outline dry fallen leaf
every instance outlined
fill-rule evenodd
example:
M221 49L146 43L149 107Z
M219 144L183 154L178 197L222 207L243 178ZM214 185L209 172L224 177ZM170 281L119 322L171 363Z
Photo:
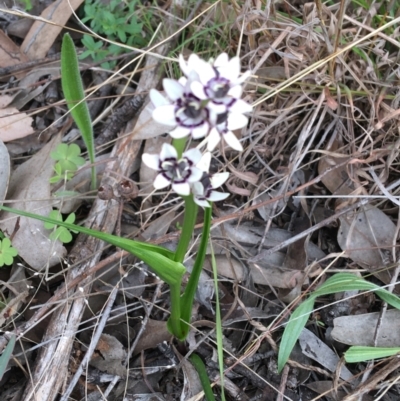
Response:
M348 345L361 346L374 346L375 329L380 318L380 312L346 316L342 316L334 319L333 323L334 327L331 333L332 337L337 341ZM380 324L376 346L381 347L400 347L400 310L387 310Z
M117 375L121 377L126 377L128 371L127 368L122 365L123 361L125 360L127 355L126 351L120 341L113 336L108 334L103 333L100 337L99 341L96 346L96 351L93 355L89 363L90 365L95 367L101 371L114 375Z
M0 29L0 67L2 68L14 66L28 61L28 58L21 52L19 47Z
M41 18L52 23L45 22L42 20L36 20L29 31L24 41L21 46L21 51L32 60L40 59L45 57L56 39L63 28L72 15L72 11L77 9L82 4L83 0L58 0L51 3L41 14Z
M335 166L339 164L344 162L349 156L343 155L343 157L335 157L331 155L325 155L321 157L318 166L318 173L323 176L321 180L322 182L331 193L335 195L348 195L353 192L355 188L354 184L349 177L346 165L339 167L335 168ZM336 150L338 149L339 145L336 140L332 145L327 151L335 153L338 156ZM332 169L328 173L324 174L328 169Z
M50 159L50 154L60 142L59 134L27 161L18 167L11 176L7 198L12 201L8 206L47 217L52 209L49 180L53 173L54 160ZM10 213L2 212L0 223L0 229L10 235L17 229L13 238L13 246L18 250L19 254L33 269L38 271L56 265L66 255L66 250L59 241L50 241L49 236L52 231L44 229L44 222L24 217L18 217Z
M301 333L299 339L299 343L301 347L303 353L308 357L316 361L330 371L335 372L338 364L340 363L340 359L334 351L324 343L313 333L309 329L304 328ZM343 365L340 372L340 377L344 380L351 381L354 375Z
M391 273L383 268L391 264L393 244L397 243L395 240L397 232L395 224L392 221L384 212L377 208L372 206L366 206L360 211L349 213L340 219L341 225L338 234L338 243L341 248L350 259L377 275L385 284L389 283L391 279ZM378 268L381 271L377 272Z
M34 133L32 126L33 119L26 114L13 107L8 107L0 110L0 139L4 142L10 141L27 136Z

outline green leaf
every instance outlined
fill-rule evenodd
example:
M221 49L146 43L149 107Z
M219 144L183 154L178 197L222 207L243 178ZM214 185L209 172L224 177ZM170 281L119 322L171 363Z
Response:
M355 363L392 356L400 353L400 347L385 348L381 347L354 346L352 346L344 353L346 362L351 363Z
M0 242L0 267L2 267L5 265L9 266L13 264L13 261L14 257L18 255L18 251L13 247L12 248L11 242L8 238L4 237Z
M0 358L0 379L1 381L8 365L8 363L10 359L15 346L16 336L13 334L10 339Z
M332 294L345 291L361 290L368 291L374 291L381 299L400 310L400 298L386 290L382 289L378 286L350 273L339 273L334 275L324 282L317 290L312 293L308 299L298 306L298 307L292 314L285 328L279 351L278 360L278 370L280 373L288 359L291 352L301 332L305 325L314 306L315 299L319 296Z
M85 97L79 69L78 60L74 44L68 32L63 38L61 53L61 79L64 95L73 118L81 133L89 154L89 158L92 164L92 189L96 188L95 152L94 147L93 130L90 116L87 104L84 100Z
M5 210L12 213L23 216L28 217L58 226L64 227L72 231L75 231L92 236L125 250L131 253L149 265L156 274L164 281L170 285L180 286L182 278L186 271L182 263L173 261L174 253L162 247L120 237L99 231L57 220L47 217L11 208L0 205L0 210Z
M314 298L310 297L310 298L300 304L292 314L286 326L281 340L278 357L278 372L281 372L289 357L297 340L299 337L313 309L314 305Z
M50 234L49 238L52 240L58 240L64 243L68 243L72 241L73 237L71 233L67 228L59 226L59 223L57 224L46 222L44 225L46 229L56 229ZM56 210L50 211L49 217L54 220L59 222L63 222L62 216L60 212ZM74 223L75 219L75 213L71 213L71 214L67 216L65 222L70 224ZM72 232L77 233L77 230L71 230Z
M70 145L62 143L58 145L55 151L50 154L51 158L59 162L59 166L61 167L61 173L68 171L73 172L77 170L79 166L81 166L85 163L85 159L80 156L81 150L77 144L70 144Z
M315 297L346 291L360 290L369 291L374 291L379 297L392 306L400 310L400 298L384 289L382 289L378 286L352 274L348 273L338 273L326 280L311 296Z
M202 360L197 354L193 353L189 356L190 363L191 362L192 363L196 370L199 376L200 381L204 392L205 397L207 401L215 401L215 398L212 389L210 380L206 369L204 364Z

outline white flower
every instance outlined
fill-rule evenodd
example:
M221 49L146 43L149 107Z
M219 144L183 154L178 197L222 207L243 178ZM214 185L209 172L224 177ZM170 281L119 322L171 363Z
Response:
M207 138L207 147L208 151L213 151L220 141L222 137L226 143L235 150L239 151L243 151L243 147L232 131L243 127L247 125L248 120L245 116L241 114L237 114L229 113L226 119L220 123L217 123L211 130Z
M207 135L211 127L209 121L210 114L208 109L202 100L196 97L192 92L190 86L194 78L194 75L188 79L184 78L179 81L167 78L163 80L163 87L170 101L166 99L158 92L152 89L150 92L150 97L156 108L153 112L153 118L158 122L175 127L169 134L174 138L182 138L190 135L195 139L203 138Z
M163 144L160 155L143 154L142 159L147 166L159 172L153 184L156 189L161 189L166 187L171 184L173 191L182 196L188 196L190 193L190 185L202 179L203 171L195 166L201 161L201 152L197 149L191 149L183 153L182 158L178 161L176 148L168 144Z
M208 201L214 202L219 201L226 199L229 195L229 193L224 193L213 190L219 187L227 180L229 176L228 172L223 173L218 173L210 175L211 174L204 173L202 178L200 182L196 182L192 184L192 190L194 197L195 203L202 207L210 207Z
M243 90L242 85L245 79L250 75L250 70L240 76L240 59L234 56L230 61L226 53L222 53L212 64L199 60L190 58L186 67L187 72L193 69L196 77L191 84L191 88L195 96L202 100L209 99L208 105L215 113L219 114L228 111L238 113L244 113L252 111L252 106L240 99ZM180 62L181 66L182 69L182 62Z
M208 173L211 160L211 154L207 151L196 166L203 170L203 174L201 180L192 184L191 186L194 197L195 203L202 207L210 207L209 201L213 202L223 200L227 198L230 194L216 191L214 189L219 187L226 182L230 174L226 172L222 173L210 174Z

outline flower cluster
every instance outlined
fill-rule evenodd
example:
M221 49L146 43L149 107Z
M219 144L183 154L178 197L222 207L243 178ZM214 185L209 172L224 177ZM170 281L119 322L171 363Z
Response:
M164 145L160 155L143 154L144 163L159 172L153 185L157 189L163 188L171 184L174 191L180 195L186 196L192 193L197 204L204 207L209 207L208 201L224 200L228 195L213 190L221 185L228 179L229 173L223 173L211 175L208 171L211 159L211 153L222 139L235 150L242 151L242 145L232 131L247 126L248 119L244 114L251 111L252 107L241 99L243 90L242 84L251 72L240 74L240 61L238 57L230 59L227 54L223 53L214 60L207 62L192 53L187 62L180 55L179 64L184 76L177 80L167 78L162 81L166 97L154 89L150 90L150 98L155 107L153 117L156 121L171 127L170 136L175 139L190 137L197 139L206 138L207 150L203 157L198 149L191 149L186 152L178 159L178 153L172 145Z

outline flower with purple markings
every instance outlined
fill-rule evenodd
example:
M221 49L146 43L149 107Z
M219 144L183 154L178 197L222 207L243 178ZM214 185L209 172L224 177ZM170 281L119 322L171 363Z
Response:
M211 154L208 152L203 155L203 156L197 166L203 171L202 178L198 182L194 182L191 186L192 191L194 198L195 203L202 207L210 207L209 201L214 202L223 200L227 198L230 194L216 191L214 190L224 184L229 177L229 173L227 172L211 174L208 172L211 160Z
M159 92L153 89L150 92L150 98L156 108L153 112L153 118L158 122L175 127L169 134L174 138L182 138L190 135L195 139L203 138L207 135L211 127L209 121L210 113L204 101L195 96L191 90L190 85L195 75L188 79L183 77L178 81L167 78L163 80L163 86L169 100L165 99Z
M227 53L222 53L215 61L211 63L201 60L195 55L190 56L187 65L183 60L182 55L180 59L180 65L183 72L189 76L194 76L199 79L193 79L190 85L192 92L199 98L203 100L209 100L208 107L213 110L217 115L229 111L233 113L244 113L249 112L253 109L249 104L240 99L243 91L242 84L250 74L250 70L240 76L240 61L239 57L234 57L229 60Z
M189 196L191 188L190 185L193 184L201 179L203 175L203 170L195 166L200 162L202 156L200 151L197 149L191 149L183 153L182 157L179 161L176 149L172 146L168 144L163 144L162 149L159 155L154 155L145 153L142 157L143 162L150 168L158 171L158 174L153 184L156 189L161 189L171 185L174 192L182 196Z

